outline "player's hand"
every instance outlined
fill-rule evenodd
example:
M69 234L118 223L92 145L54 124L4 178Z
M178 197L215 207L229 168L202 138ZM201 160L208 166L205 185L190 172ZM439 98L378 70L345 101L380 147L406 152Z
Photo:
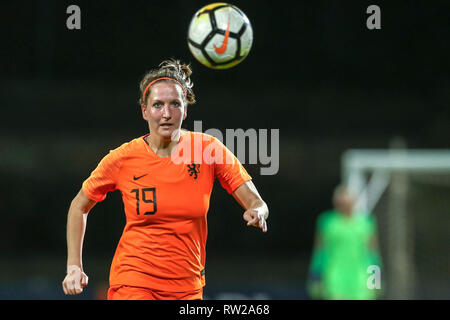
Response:
M250 209L246 211L245 211L243 215L243 219L247 222L247 226L252 226L260 228L263 232L267 232L267 223L265 218L266 214L264 213L262 209Z
M74 295L79 294L83 292L83 288L88 285L88 276L83 272L79 266L73 265L67 266L67 274L65 278L62 283L63 290L66 295Z

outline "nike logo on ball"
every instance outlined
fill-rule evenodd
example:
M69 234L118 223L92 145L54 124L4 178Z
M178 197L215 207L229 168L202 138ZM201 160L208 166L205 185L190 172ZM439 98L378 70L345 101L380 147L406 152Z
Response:
M214 45L215 51L219 54L223 54L226 50L228 42L229 34L230 20L228 20L227 28L226 30L224 39L222 44L219 48Z

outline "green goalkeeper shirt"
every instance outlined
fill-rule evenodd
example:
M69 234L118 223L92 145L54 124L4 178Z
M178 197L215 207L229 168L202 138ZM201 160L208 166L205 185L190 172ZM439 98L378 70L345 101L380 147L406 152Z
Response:
M367 269L370 265L379 264L378 254L371 248L371 242L376 234L376 225L374 217L367 215L357 214L350 216L346 216L335 211L331 210L323 213L319 216L317 223L317 231L319 238L319 247L315 249L311 268L314 273L321 275L322 281L323 298L328 299L375 299L375 290L367 288L367 279L371 275L367 273Z

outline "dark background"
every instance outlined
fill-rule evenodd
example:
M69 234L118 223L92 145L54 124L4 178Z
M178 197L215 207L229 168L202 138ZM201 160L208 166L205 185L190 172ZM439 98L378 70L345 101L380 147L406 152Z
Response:
M42 296L61 298L59 286L64 276L66 259L65 222L70 202L101 158L111 149L148 131L147 125L140 117L138 84L144 73L169 57L191 63L197 103L191 107L183 127L193 129L193 120L202 120L204 132L207 128L280 129L280 170L275 176L260 176L260 165L245 165L270 209L269 231L266 235L244 226L239 205L217 184L211 199L207 253L208 288L223 287L236 291L242 283L259 288L271 284L273 288L283 287L287 296L304 297L304 281L311 252L316 216L331 206L331 193L339 182L342 151L352 148L387 148L393 137L403 137L409 148L450 148L449 1L304 1L292 2L258 1L232 2L246 13L253 27L254 41L250 54L240 65L228 70L211 70L198 63L190 53L186 41L187 29L192 15L208 1L4 1L0 6L0 178L0 220L1 298ZM116 191L94 208L89 217L84 249L84 267L91 279L90 291L107 281L110 262L125 223L120 196ZM368 30L366 9L371 3L381 6L381 30ZM81 30L68 30L66 9L71 3L81 7ZM17 282L27 288L18 293Z

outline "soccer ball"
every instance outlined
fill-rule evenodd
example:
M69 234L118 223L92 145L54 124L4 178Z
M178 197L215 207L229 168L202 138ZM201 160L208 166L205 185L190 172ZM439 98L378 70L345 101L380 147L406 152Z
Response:
M250 23L247 17L240 9L233 5L225 3L214 3L205 6L195 13L190 23L188 34L188 45L191 52L196 59L205 66L215 69L225 69L230 68L240 63L248 54L251 48L253 39L253 31Z

